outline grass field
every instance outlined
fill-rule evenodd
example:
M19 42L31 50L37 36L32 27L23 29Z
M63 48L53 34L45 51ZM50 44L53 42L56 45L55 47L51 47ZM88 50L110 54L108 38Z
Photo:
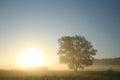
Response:
M36 72L20 71L0 71L0 80L120 80L120 72L115 72L111 71L113 72L107 71L83 71L75 73L71 71L46 71Z

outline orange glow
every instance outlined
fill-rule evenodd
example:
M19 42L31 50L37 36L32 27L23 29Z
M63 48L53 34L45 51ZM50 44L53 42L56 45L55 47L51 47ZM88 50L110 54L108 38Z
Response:
M40 50L35 49L28 49L24 52L23 52L20 58L19 63L20 65L27 68L31 67L35 67L42 66L46 65L45 59L43 55L44 54L39 51Z

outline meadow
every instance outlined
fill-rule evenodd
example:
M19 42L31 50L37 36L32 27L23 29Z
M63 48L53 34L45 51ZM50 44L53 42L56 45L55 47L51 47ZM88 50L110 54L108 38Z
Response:
M110 71L82 71L78 72L66 71L43 71L37 72L39 71L35 72L37 71L5 71L1 70L0 73L0 80L120 80L120 72Z

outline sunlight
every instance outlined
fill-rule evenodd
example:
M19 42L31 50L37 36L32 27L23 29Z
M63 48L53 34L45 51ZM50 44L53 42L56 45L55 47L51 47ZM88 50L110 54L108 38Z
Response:
M45 59L43 55L43 53L36 49L27 49L27 50L23 52L20 58L19 63L22 67L27 67L25 68L33 67L44 66L46 64Z

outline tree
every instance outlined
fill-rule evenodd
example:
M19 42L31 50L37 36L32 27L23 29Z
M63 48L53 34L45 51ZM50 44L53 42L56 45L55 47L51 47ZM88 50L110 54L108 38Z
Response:
M97 50L95 49L93 49L93 47L89 41L88 40L87 41L85 37L77 35L73 36L64 36L59 39L58 40L59 46L59 50L58 52L60 63L66 63L70 69L74 69L72 70L77 71L81 69L85 69L83 68L90 65L92 65L94 57L92 56L96 55Z

